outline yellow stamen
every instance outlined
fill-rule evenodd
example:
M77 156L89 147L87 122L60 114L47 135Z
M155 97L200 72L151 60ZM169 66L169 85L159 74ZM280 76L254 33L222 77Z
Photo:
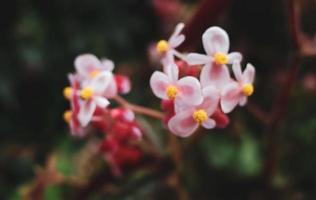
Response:
M91 98L93 94L93 89L89 87L87 87L83 88L80 92L80 97L85 100L87 100Z
M90 74L89 74L91 78L95 78L100 72L101 71L97 69L92 71L91 70Z
M251 96L253 93L254 92L254 88L252 84L246 84L242 87L242 91L245 96Z
M214 57L214 61L216 64L223 65L228 63L228 56L225 54L220 52L216 52L218 53L215 53Z
M200 124L207 120L208 118L206 111L202 109L198 109L200 110L196 110L193 114L192 116L195 122L198 122L196 123Z
M70 99L72 95L72 93L73 91L71 87L65 87L63 91L63 94L66 99Z
M157 44L156 48L158 53L161 54L166 53L168 50L169 49L169 45L167 41L165 40L160 40Z
M177 95L178 93L178 89L174 86L171 85L167 87L166 92L167 95L169 99L173 100Z
M72 115L72 112L69 110L68 110L64 112L63 117L65 121L65 122L70 123Z

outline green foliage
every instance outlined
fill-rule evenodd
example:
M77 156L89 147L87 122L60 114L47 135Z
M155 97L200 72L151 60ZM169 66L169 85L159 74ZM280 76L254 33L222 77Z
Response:
M202 152L205 153L207 160L209 165L217 168L226 170L231 173L234 172L246 176L254 176L259 174L262 166L262 162L259 151L260 146L257 142L250 134L244 133L240 139L238 140L228 137L219 133L211 133L213 134L206 137L208 138L203 139L201 143Z

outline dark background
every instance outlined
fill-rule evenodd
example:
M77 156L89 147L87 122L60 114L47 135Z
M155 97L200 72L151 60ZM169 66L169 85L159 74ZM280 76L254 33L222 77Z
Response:
M169 35L177 21L189 21L200 1L170 1L162 5L175 5L174 10L166 14L160 12L158 4L148 0L85 0L79 1L71 0L38 1L14 0L3 2L0 8L0 171L0 199L18 199L24 185L28 184L34 178L36 166L43 166L49 153L57 151L63 154L71 154L77 151L84 141L71 138L61 115L68 106L62 95L62 90L67 84L67 73L74 71L73 60L78 54L90 52L100 57L105 56L115 61L119 72L130 76L133 83L133 91L126 97L129 101L159 109L159 102L152 94L147 83L154 67L148 60L148 48L151 43ZM185 152L184 169L184 185L193 199L265 199L262 173L269 143L269 132L277 132L277 150L279 157L273 181L271 196L276 199L316 199L316 116L315 95L316 89L315 56L301 55L299 61L299 70L294 79L295 83L289 96L289 103L282 118L275 129L261 123L245 108L239 108L230 114L231 124L224 130L216 130L205 136L190 151ZM244 62L251 62L256 68L256 91L250 102L267 111L267 116L272 118L275 99L282 91L297 52L291 32L287 1L275 0L256 1L250 0L232 0L209 26L216 25L223 27L231 37L231 49L244 53ZM312 38L316 31L316 2L311 0L299 0L301 29L308 38ZM155 199L163 196L155 179L151 177L149 181L129 192L111 196L112 198L133 199L151 197ZM48 199L60 198L71 189L54 188L44 197ZM94 196L96 199L104 197L104 192ZM117 184L128 189L123 180ZM195 50L201 50L199 44Z

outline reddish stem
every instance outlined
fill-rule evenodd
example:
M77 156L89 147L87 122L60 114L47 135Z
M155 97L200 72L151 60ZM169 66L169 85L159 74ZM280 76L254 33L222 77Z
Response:
M267 128L266 134L267 140L267 151L263 172L264 178L267 184L270 185L275 175L277 169L279 157L280 149L280 141L281 131L279 130L287 109L291 93L293 88L295 84L295 80L299 70L300 64L300 52L301 44L299 38L299 33L298 14L296 9L294 0L289 0L288 5L289 23L289 27L292 37L293 45L295 48L295 54L293 54L292 63L290 67L288 75L283 87L276 99L275 103L272 109L272 113L271 122Z
M146 115L160 120L163 119L164 115L163 113L156 110L152 109L137 105L133 104L130 103L123 98L117 95L113 98L116 102L122 106L131 110L135 112L136 113Z

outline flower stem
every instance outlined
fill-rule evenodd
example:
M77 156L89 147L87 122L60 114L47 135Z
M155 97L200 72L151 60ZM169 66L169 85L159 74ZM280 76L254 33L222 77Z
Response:
M121 97L121 96L118 95L113 98L116 102L122 106L131 110L135 112L136 113L141 114L155 118L160 120L163 119L164 115L162 112L156 110L141 106L129 103L128 101Z

